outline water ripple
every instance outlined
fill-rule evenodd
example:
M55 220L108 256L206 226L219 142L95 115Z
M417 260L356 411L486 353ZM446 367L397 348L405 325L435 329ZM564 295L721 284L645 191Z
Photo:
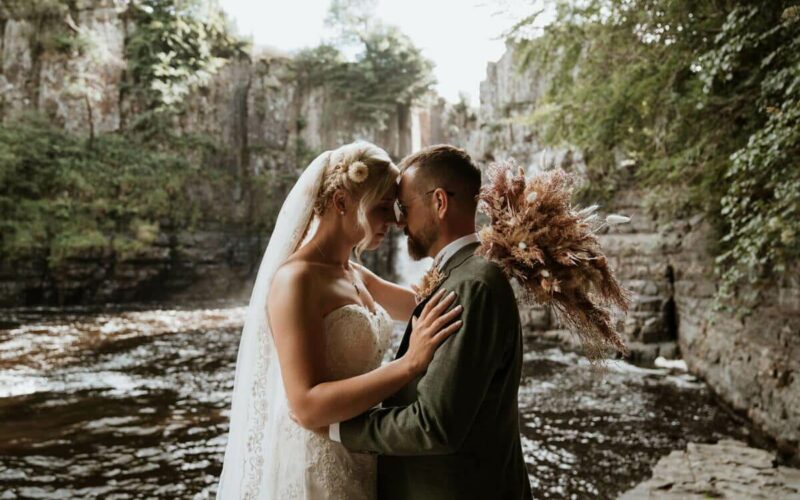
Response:
M226 442L229 403L244 307L210 309L135 311L93 314L29 315L0 335L0 498L213 498ZM689 441L713 442L722 437L745 438L747 433L718 406L704 384L687 373L670 368L641 367L615 361L602 375L592 370L581 356L552 344L528 338L520 394L522 441L535 498L610 498L646 477L657 458ZM397 324L395 342L405 326Z

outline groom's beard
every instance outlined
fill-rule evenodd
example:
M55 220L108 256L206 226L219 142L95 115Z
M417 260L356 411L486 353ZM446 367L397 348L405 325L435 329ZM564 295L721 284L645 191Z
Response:
M420 260L428 256L428 252L436 238L435 230L424 230L419 232L422 233L413 237L406 228L405 234L407 238L407 244L410 257L414 260Z

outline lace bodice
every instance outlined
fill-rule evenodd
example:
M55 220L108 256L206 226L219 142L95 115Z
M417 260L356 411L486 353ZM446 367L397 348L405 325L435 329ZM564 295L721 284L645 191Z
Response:
M335 380L352 377L372 370L379 366L390 343L392 328L392 320L386 311L376 303L376 311L372 312L365 307L358 304L349 304L335 309L324 318L326 345L326 360L330 379Z

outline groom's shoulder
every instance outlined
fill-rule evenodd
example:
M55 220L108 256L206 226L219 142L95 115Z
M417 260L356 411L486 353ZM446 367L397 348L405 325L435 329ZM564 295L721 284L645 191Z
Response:
M495 290L511 291L512 290L509 282L502 270L497 264L479 255L472 255L458 268L458 272L454 274L457 281L476 286L485 287Z

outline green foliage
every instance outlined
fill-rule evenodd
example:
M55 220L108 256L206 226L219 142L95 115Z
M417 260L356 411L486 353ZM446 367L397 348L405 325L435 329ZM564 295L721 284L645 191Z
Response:
M338 45L358 45L364 35L380 28L381 23L376 17L376 0L331 0L327 17L325 21L326 26L332 30Z
M43 49L46 51L53 51L68 54L85 51L86 47L86 40L72 32L64 30L49 35L43 42Z
M345 119L356 125L383 125L388 117L396 112L398 105L411 103L428 92L434 83L432 72L433 65L409 39L395 27L383 25L365 13L365 1L334 1L328 21L338 33L338 45L326 44L300 52L295 59L294 66L299 82L308 88L323 87L329 94L334 109L332 114L339 120ZM356 54L354 60L346 60L342 50L354 50Z
M299 165L309 165L319 153L312 148L308 146L306 142L300 137L296 137L294 141L294 157Z
M637 177L653 191L654 208L676 215L704 211L718 233L713 251L718 257L716 271L721 280L719 299L735 297L738 284L756 285L787 269L800 255L800 17L789 1L763 2L757 1L625 0L588 0L581 2L557 2L556 20L544 29L543 36L518 43L521 66L537 65L554 74L546 97L530 120L551 144L569 143L581 147L587 160L589 183L597 193L609 196L627 179L621 164L635 164ZM514 37L535 22L535 15L517 25Z
M707 54L702 61L710 67L706 79L706 93L711 94L717 85L728 85L735 74L747 72L757 86L754 92L759 118L767 117L749 137L746 144L732 154L724 178L726 190L721 200L720 214L724 219L727 231L723 239L724 246L717 260L722 271L722 292L726 297L735 294L734 285L740 282L758 283L759 279L770 271L781 274L800 257L800 17L796 9L787 9L781 22L770 30L756 31L750 25L758 14L758 8L733 10L716 40L727 42ZM751 68L747 52L754 49L763 49L763 55L757 68Z
M0 126L0 210L4 215L0 225L0 255L11 260L45 255L52 267L57 267L64 259L76 256L113 254L122 259L135 255L155 243L160 228L187 228L201 219L226 220L226 206L208 202L198 192L218 192L231 189L232 179L223 172L210 171L198 172L198 151L207 156L213 155L213 148L205 141L195 138L170 137L170 150L145 143L130 135L107 134L98 136L93 149L87 149L84 142L54 126L44 118L32 116Z
M178 110L185 97L192 91L206 85L227 60L245 55L246 44L230 33L225 15L213 0L138 0L131 3L129 13L137 28L126 43L126 56L130 76L124 88L137 98L146 112L139 117L139 123L146 122L155 113Z

